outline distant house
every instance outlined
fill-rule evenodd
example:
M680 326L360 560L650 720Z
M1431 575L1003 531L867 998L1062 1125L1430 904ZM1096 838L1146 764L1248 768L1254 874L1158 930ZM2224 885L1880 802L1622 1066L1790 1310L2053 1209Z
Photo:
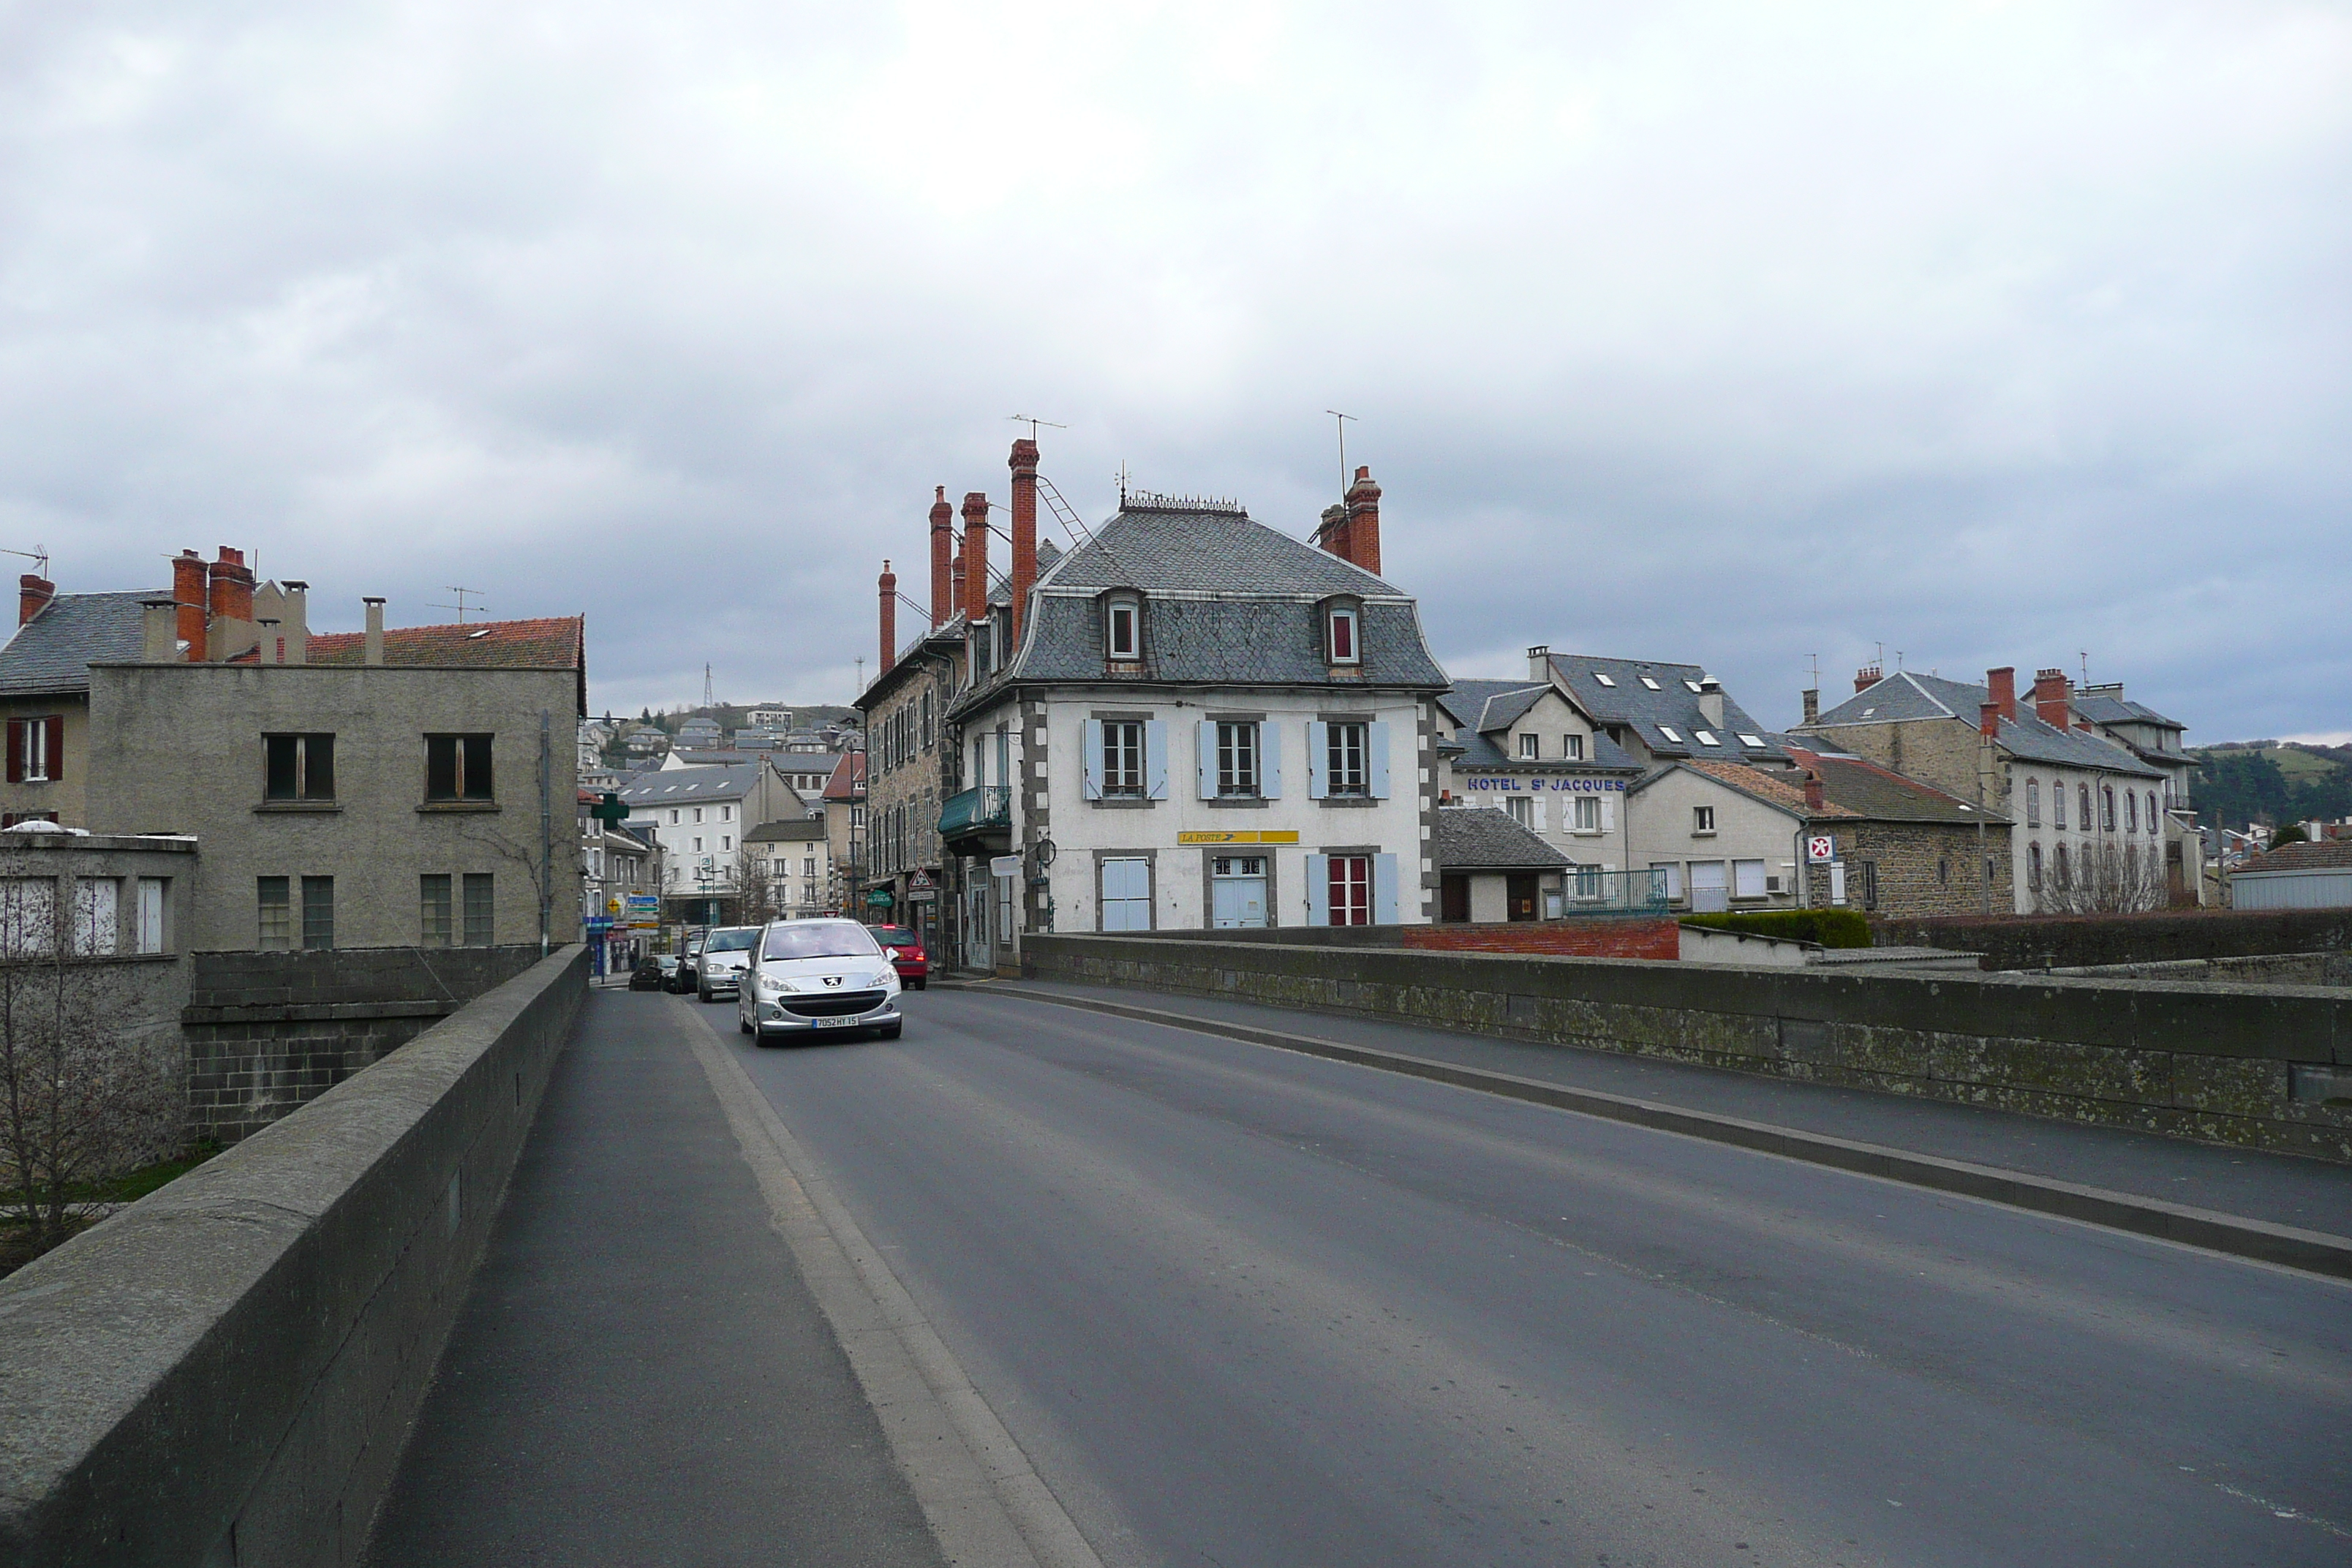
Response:
M2231 875L2230 883L2232 905L2239 910L2352 908L2352 839L2288 844L2249 859Z
M627 826L662 849L663 892L667 896L705 894L730 885L739 847L751 829L771 822L803 819L810 815L807 804L763 758L729 765L672 769L633 776L617 793L630 810Z

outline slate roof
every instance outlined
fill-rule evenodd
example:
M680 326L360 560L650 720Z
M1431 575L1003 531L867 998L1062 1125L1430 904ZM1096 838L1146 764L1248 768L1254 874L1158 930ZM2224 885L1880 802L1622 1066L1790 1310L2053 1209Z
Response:
M1975 728L1990 694L1987 687L1908 671L1897 671L1822 714L1815 724L1802 727L1805 732L1862 724L1937 719L1964 721ZM2056 765L2160 778L2166 771L2141 761L2134 751L2105 737L2079 730L2060 730L2043 721L2021 702L2016 719L2000 721L1998 741L2013 757Z
M2095 723L2146 723L2184 731L2187 726L2162 714L2146 705L2111 692L2086 690L2076 694L2073 704L2076 712L2085 721Z
M1249 518L1244 509L1159 508L1132 502L1092 531L1092 537L1040 574L1039 586L1092 594L1114 587L1130 587L1144 592L1213 592L1399 596L1396 589L1360 567Z
M0 651L0 695L37 695L89 691L90 663L138 663L143 651L143 599L158 596L152 592L59 595L31 622L22 626Z
M2265 872L2352 868L2352 839L2290 844L2269 851L2243 864L2234 875Z
M1631 726L1653 753L1663 757L1729 758L1787 763L1786 752L1771 743L1770 733L1724 691L1722 725L1709 724L1699 707L1700 694L1692 688L1707 676L1701 666L1551 653L1552 668L1578 706L1599 721ZM1709 748L1695 738L1702 728L1718 736L1720 748ZM1757 736L1765 744L1751 747L1739 740L1742 735ZM1674 728L1683 737L1679 742L1663 733L1662 726ZM1642 683L1644 676L1656 682L1655 691Z
M736 765L685 768L647 774L623 784L617 794L630 806L646 808L744 798L757 786L759 772L765 763L753 763Z
M1798 763L1821 775L1826 802L1869 820L1895 822L2007 825L2010 819L1996 811L1982 809L1933 786L1861 759L1800 749L1792 753Z
M1513 819L1507 811L1486 807L1446 807L1435 812L1432 853L1439 870L1549 870L1571 866L1570 858Z
M1591 756L1577 763L1556 757L1531 761L1513 756L1488 736L1490 732L1505 730L1534 706L1551 687L1542 683L1465 679L1457 681L1436 700L1458 726L1454 738L1438 742L1438 751L1459 759L1458 765L1478 769L1584 767L1611 771L1638 772L1641 765L1601 732L1590 737Z
M798 819L784 819L760 825L744 834L741 841L746 844L770 842L812 842L825 839L827 833L826 824L821 816L810 816Z

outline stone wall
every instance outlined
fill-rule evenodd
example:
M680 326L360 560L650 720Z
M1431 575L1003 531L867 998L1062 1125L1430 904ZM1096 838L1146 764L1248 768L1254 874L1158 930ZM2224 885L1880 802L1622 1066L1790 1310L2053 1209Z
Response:
M1481 924L1455 924L1392 928L1406 948L1422 951L1459 951L1675 961L1681 955L1678 922L1671 917L1582 921L1526 921Z
M2006 823L1987 825L1981 834L1975 824L1941 824L1821 819L1809 831L1832 835L1846 865L1846 908L1863 909L1858 862L1875 866L1875 910L1893 920L1954 914L1982 915L1987 909L1986 858L1992 860L1990 910L1999 913L2014 910L2011 828ZM1807 866L1806 907L1830 908L1832 885L1827 865Z
M538 948L520 945L491 948L396 948L282 952L200 952L193 955L193 990L180 1019L188 1051L190 1136L235 1142L283 1117L539 961Z
M2352 986L2352 952L2303 952L2053 969L2039 972L2056 976L2229 983L2256 984Z
M1031 936L1024 946L1026 971L1037 978L1205 995L1424 1023L1432 1026L1623 1052L2352 1162L2352 996L2334 989L1939 973L1856 973L1814 969L1738 969L1621 961L1097 936Z
M2205 910L2125 915L1959 917L1910 920L1885 918L1873 920L1874 942L1882 946L1936 946L1985 953L1988 970L2040 970L2320 952L2352 952L2352 910L2244 911Z

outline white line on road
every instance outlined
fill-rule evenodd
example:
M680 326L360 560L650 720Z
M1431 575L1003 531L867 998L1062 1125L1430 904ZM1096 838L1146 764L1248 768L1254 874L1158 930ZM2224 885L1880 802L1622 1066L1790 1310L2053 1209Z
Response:
M961 1568L1103 1568L1099 1559L913 1300L745 1071L698 1012L688 1011L688 1037L769 1208L773 1226L786 1243L842 1346L948 1561Z

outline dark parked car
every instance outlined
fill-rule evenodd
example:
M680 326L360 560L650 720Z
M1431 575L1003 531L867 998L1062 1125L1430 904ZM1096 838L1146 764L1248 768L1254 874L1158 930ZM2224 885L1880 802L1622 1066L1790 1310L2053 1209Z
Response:
M684 987L685 972L682 960L677 955L658 955L656 960L661 970L660 989L667 993L679 993Z
M665 975L662 964L658 959L650 957L638 962L630 974L628 988L633 991L644 990L659 991L665 987Z
M877 925L866 928L890 959L904 988L926 989L928 977L928 959L918 934L910 927Z

